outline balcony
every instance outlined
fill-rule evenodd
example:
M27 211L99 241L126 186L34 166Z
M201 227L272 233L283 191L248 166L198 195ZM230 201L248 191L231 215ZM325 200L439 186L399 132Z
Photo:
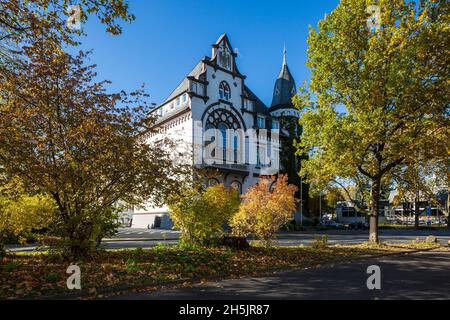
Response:
M221 171L234 172L238 173L249 172L249 165L245 164L231 163L217 163L215 162L211 164L212 163L207 163L203 162L201 166L202 168L219 170Z
M200 82L190 79L189 82L189 93L192 93L197 96L202 97L206 97L206 85Z

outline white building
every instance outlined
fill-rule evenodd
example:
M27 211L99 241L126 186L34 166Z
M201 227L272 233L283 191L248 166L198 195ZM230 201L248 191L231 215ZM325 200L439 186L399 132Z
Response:
M157 139L159 134L178 140L179 151L192 154L193 165L217 172L208 179L208 185L219 183L238 188L242 194L259 180L260 176L277 174L280 168L279 143L289 134L279 125L288 119L298 119L300 113L292 106L291 98L296 92L296 85L287 65L285 51L281 72L275 84L272 106L268 108L245 84L246 77L240 73L236 63L237 56L226 34L223 34L212 47L212 56L203 58L183 80L163 103L152 111L158 118L156 125L160 133L152 137ZM168 208L156 208L148 203L139 208L135 207L132 226L138 228L171 228L171 222L167 214Z

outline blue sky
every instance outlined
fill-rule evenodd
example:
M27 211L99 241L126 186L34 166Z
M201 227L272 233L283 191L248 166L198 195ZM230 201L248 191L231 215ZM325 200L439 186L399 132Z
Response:
M274 83L281 67L283 45L286 44L288 55L288 63L298 85L309 78L309 71L305 65L306 57L308 25L316 26L318 21L337 6L338 0L311 1L307 0L265 1L247 0L187 0L183 1L155 0L129 0L131 10L136 16L136 22L124 25L124 33L118 37L105 33L105 28L92 18L83 28L87 35L81 38L83 51L93 49L92 62L98 65L99 79L112 80L111 91L125 90L130 91L138 88L145 82L146 91L150 94L150 102L161 103L204 55L211 56L211 46L223 32L227 33L233 46L240 54L237 61L240 71L247 76L247 84L266 104L270 104Z

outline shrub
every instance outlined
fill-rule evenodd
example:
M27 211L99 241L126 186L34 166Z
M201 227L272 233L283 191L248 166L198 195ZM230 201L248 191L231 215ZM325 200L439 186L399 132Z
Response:
M59 274L54 272L51 272L46 275L45 274L45 279L47 282L54 283L59 281L61 277L60 276Z
M172 195L168 201L171 217L174 222L174 227L179 229L182 233L181 238L182 243L198 245L211 245L215 243L219 244L219 238L224 234L223 225L227 223L232 215L238 210L239 204L239 198L237 190L233 189L227 189L222 183L208 188L204 191L199 189L192 189L186 190L180 195Z
M61 236L62 240L58 244L64 255L72 257L80 257L84 256L98 248L103 238L108 236L112 236L116 233L119 226L117 209L109 207L105 208L88 208L82 211L78 214L68 216L64 219L58 218L53 228L56 235Z
M438 239L434 236L430 235L431 236L427 236L425 242L428 243L438 243Z
M1 268L6 272L11 272L15 270L17 268L18 264L16 262L12 261L2 266L0 264L0 268Z
M34 230L46 228L52 223L56 211L56 207L53 200L46 195L29 193L24 184L19 179L11 179L8 183L3 183L0 187L0 256L3 252L3 243L7 235L25 239L23 236Z
M300 231L301 227L295 220L293 220L288 223L284 225L283 224L280 228L281 231L293 232L294 231Z
M306 220L305 218L302 222L302 225L305 227L311 227L315 224L310 220Z
M293 213L296 208L296 203L295 194L297 190L296 186L288 184L286 175L280 175L274 184L272 179L261 179L258 184L250 188L243 197L244 201L241 205L239 210L232 218L231 223L233 234L237 236L247 236L252 234L261 239L266 246L270 244L276 232L284 225L293 219Z
M328 235L325 235L321 236L316 236L314 240L311 245L312 248L315 249L323 249L327 247L328 245Z

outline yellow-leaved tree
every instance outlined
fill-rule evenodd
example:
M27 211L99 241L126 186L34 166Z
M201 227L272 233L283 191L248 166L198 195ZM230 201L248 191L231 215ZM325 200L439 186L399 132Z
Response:
M181 241L186 244L203 245L209 245L220 239L224 232L224 226L239 208L239 200L238 191L233 188L227 188L222 184L209 187L205 190L198 188L187 189L180 194L172 195L168 201L171 215L175 228L182 230Z
M286 175L280 175L276 181L267 178L261 179L259 183L249 189L243 197L243 201L238 212L231 218L231 225L233 234L237 236L243 236L254 235L261 239L266 246L270 245L276 233L280 227L293 219L293 214L296 208L296 201L295 194L297 190L297 186L288 184L288 179Z

